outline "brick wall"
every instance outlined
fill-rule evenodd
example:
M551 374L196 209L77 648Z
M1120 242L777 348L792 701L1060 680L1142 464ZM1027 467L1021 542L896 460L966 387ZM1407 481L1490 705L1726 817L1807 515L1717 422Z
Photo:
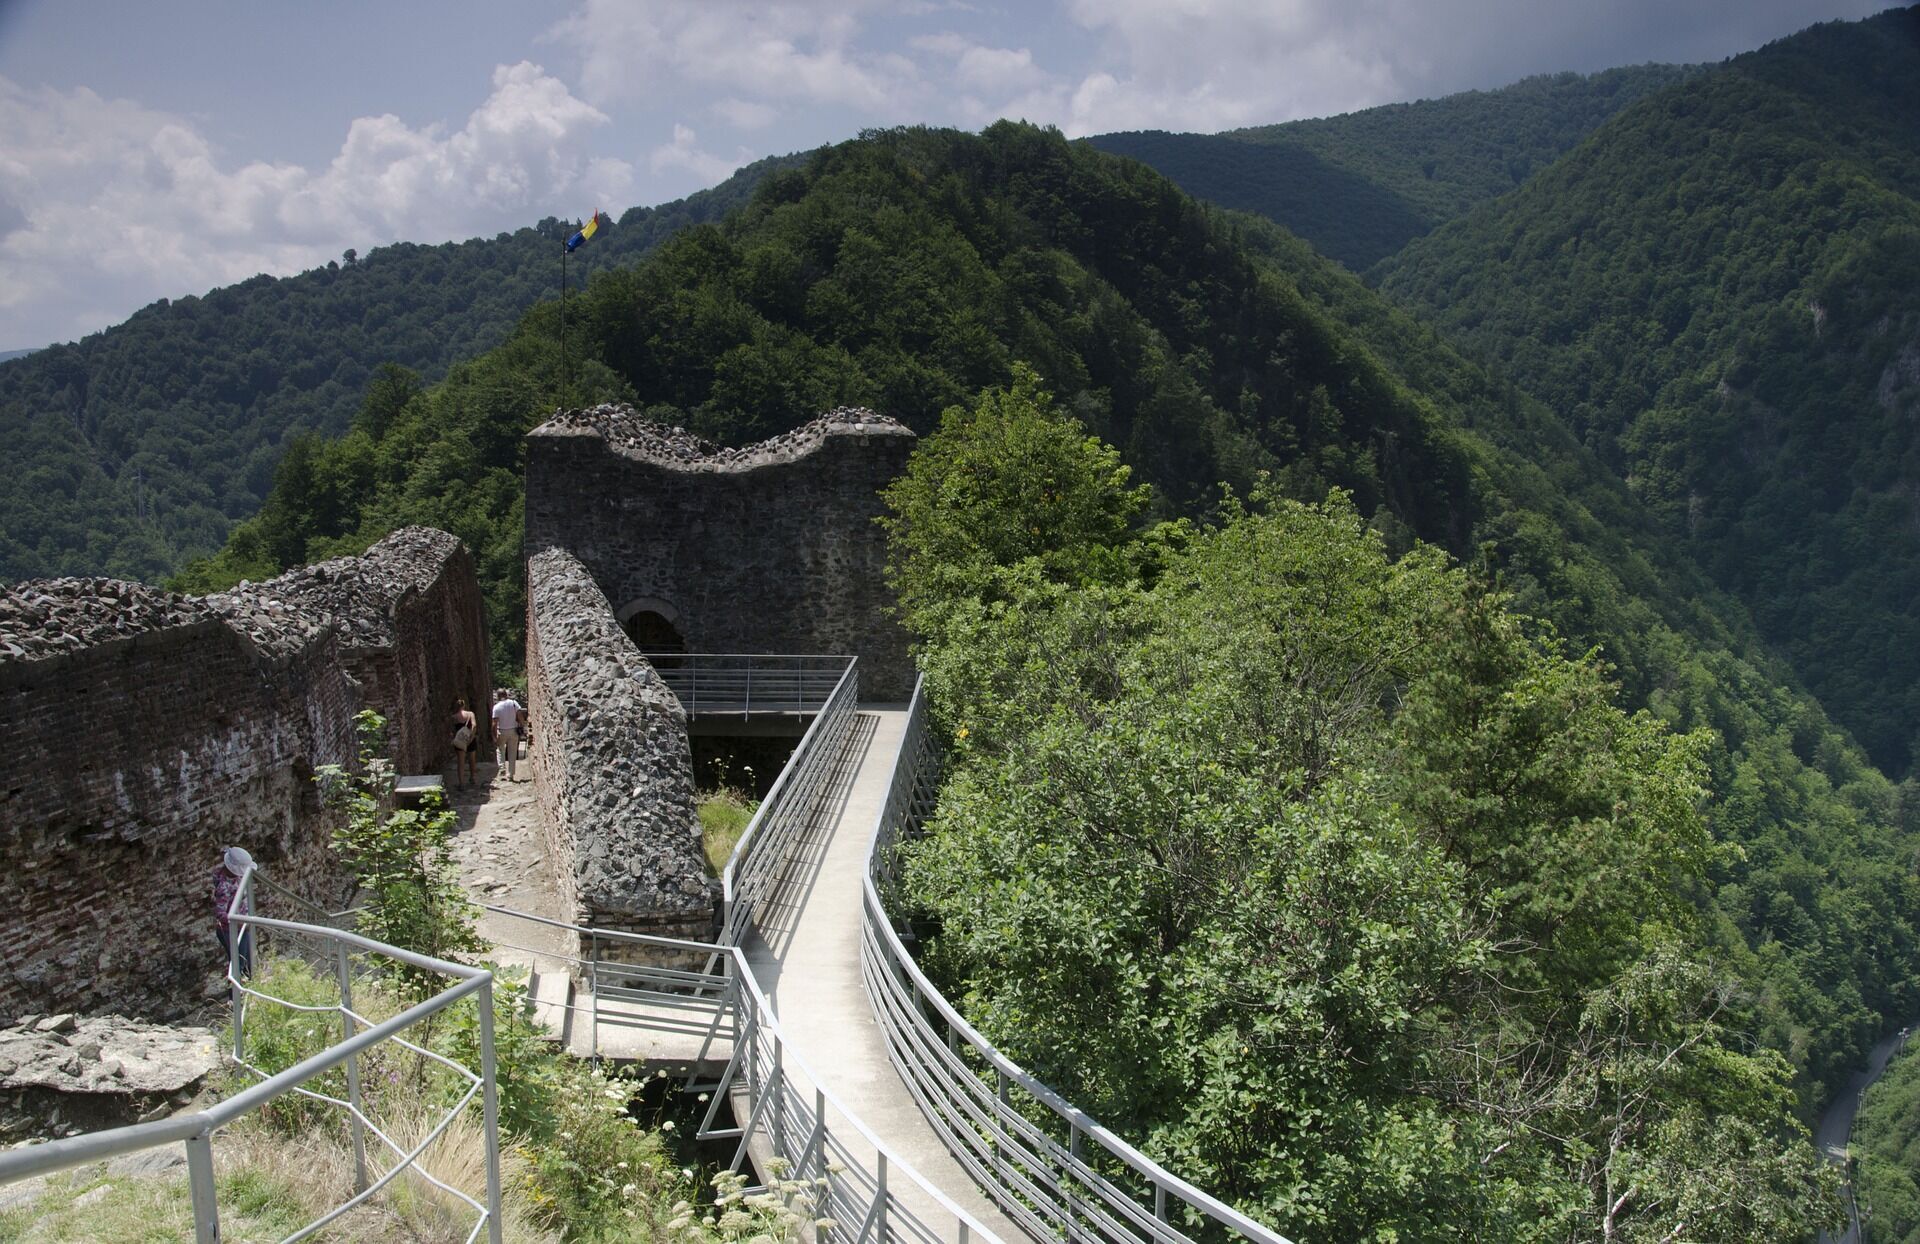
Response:
M325 846L331 826L309 779L315 766L351 759L351 715L359 703L330 630L261 627L251 636L202 603L173 598L192 607L175 623L38 659L0 661L0 706L9 738L0 773L0 990L0 1012L103 1009L169 1018L199 1003L206 977L220 966L211 911L210 878L223 845L244 845L277 881L319 902L335 904L345 893Z
M366 702L388 719L388 750L402 774L439 772L451 762L452 702L462 696L479 719L491 704L491 671L484 609L471 554L457 537L431 528L410 527L396 531L358 556L318 563L232 593L247 605L268 600L312 615L334 619L340 624L343 657Z
M903 471L915 438L903 425L865 410L839 410L771 441L726 451L643 419L628 406L605 406L559 414L528 436L527 549L565 548L584 564L616 611L644 598L664 603L689 650L709 652L851 653L860 656L863 693L878 700L906 700L914 678L905 634L886 612L891 601L884 583L885 537L873 520L884 511L877 491Z
M328 848L334 817L321 806L311 776L320 765L354 761L353 715L368 702L394 720L393 739L405 770L436 769L450 737L445 708L457 693L484 707L490 677L483 614L470 554L448 534L419 528L397 532L360 558L339 559L201 600L110 579L38 580L0 590L0 718L8 727L0 758L0 1003L0 1014L78 1009L170 1018L198 1004L209 974L218 971L209 882L223 845L246 846L273 880L327 906L338 907L347 888Z

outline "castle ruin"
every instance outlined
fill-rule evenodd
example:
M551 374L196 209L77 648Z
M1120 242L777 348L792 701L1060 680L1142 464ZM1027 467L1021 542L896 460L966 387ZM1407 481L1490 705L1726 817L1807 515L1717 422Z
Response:
M879 490L904 470L915 436L900 423L866 410L841 408L766 442L730 450L649 421L626 405L560 412L529 434L527 467L528 675L536 737L533 766L548 844L579 924L692 938L711 937L717 898L706 879L695 809L686 713L641 652L857 654L863 697L905 700L914 678L906 633L888 613Z
M106 1009L167 1019L193 1007L216 960L209 881L222 845L244 845L280 884L324 905L338 906L346 888L328 845L333 822L310 779L320 766L354 761L354 714L365 705L386 714L402 771L438 768L448 745L447 708L455 695L483 705L490 678L483 612L470 553L446 532L409 527L355 557L337 559L201 599L112 579L31 580L0 591L0 713L9 724L9 742L0 757L0 957L0 1012Z
M906 632L889 614L879 490L903 472L916 438L898 421L858 408L834 410L788 433L750 446L728 450L648 420L626 405L559 412L527 437L527 552L566 549L591 573L623 628L643 649L733 653L857 653L864 697L903 701L912 693L913 671Z

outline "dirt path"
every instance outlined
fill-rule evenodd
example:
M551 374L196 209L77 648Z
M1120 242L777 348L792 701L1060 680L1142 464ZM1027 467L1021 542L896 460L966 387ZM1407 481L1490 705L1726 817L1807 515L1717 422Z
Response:
M572 922L575 915L564 901L540 826L529 761L520 761L517 780L508 780L503 767L484 762L479 765L479 782L464 789L451 785L446 794L459 819L452 846L462 883L475 901L550 919ZM499 961L536 967L557 966L568 939L557 930L483 910L479 924L481 934L496 945Z

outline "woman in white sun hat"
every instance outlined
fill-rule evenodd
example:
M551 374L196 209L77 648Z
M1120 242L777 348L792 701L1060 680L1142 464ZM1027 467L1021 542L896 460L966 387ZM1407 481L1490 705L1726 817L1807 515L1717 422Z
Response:
M241 979L250 976L251 962L251 930L243 926L240 932L237 952L232 948L229 914L249 915L248 905L243 902L236 913L233 909L233 902L243 876L254 864L251 854L242 847L230 846L223 849L222 863L213 871L213 901L217 937L222 951Z

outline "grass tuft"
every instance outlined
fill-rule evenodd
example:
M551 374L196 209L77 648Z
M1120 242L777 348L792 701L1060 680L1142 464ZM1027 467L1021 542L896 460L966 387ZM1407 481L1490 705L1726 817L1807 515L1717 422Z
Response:
M719 876L738 841L750 823L758 804L739 789L730 786L699 794L696 804L702 832L703 847L711 874Z

